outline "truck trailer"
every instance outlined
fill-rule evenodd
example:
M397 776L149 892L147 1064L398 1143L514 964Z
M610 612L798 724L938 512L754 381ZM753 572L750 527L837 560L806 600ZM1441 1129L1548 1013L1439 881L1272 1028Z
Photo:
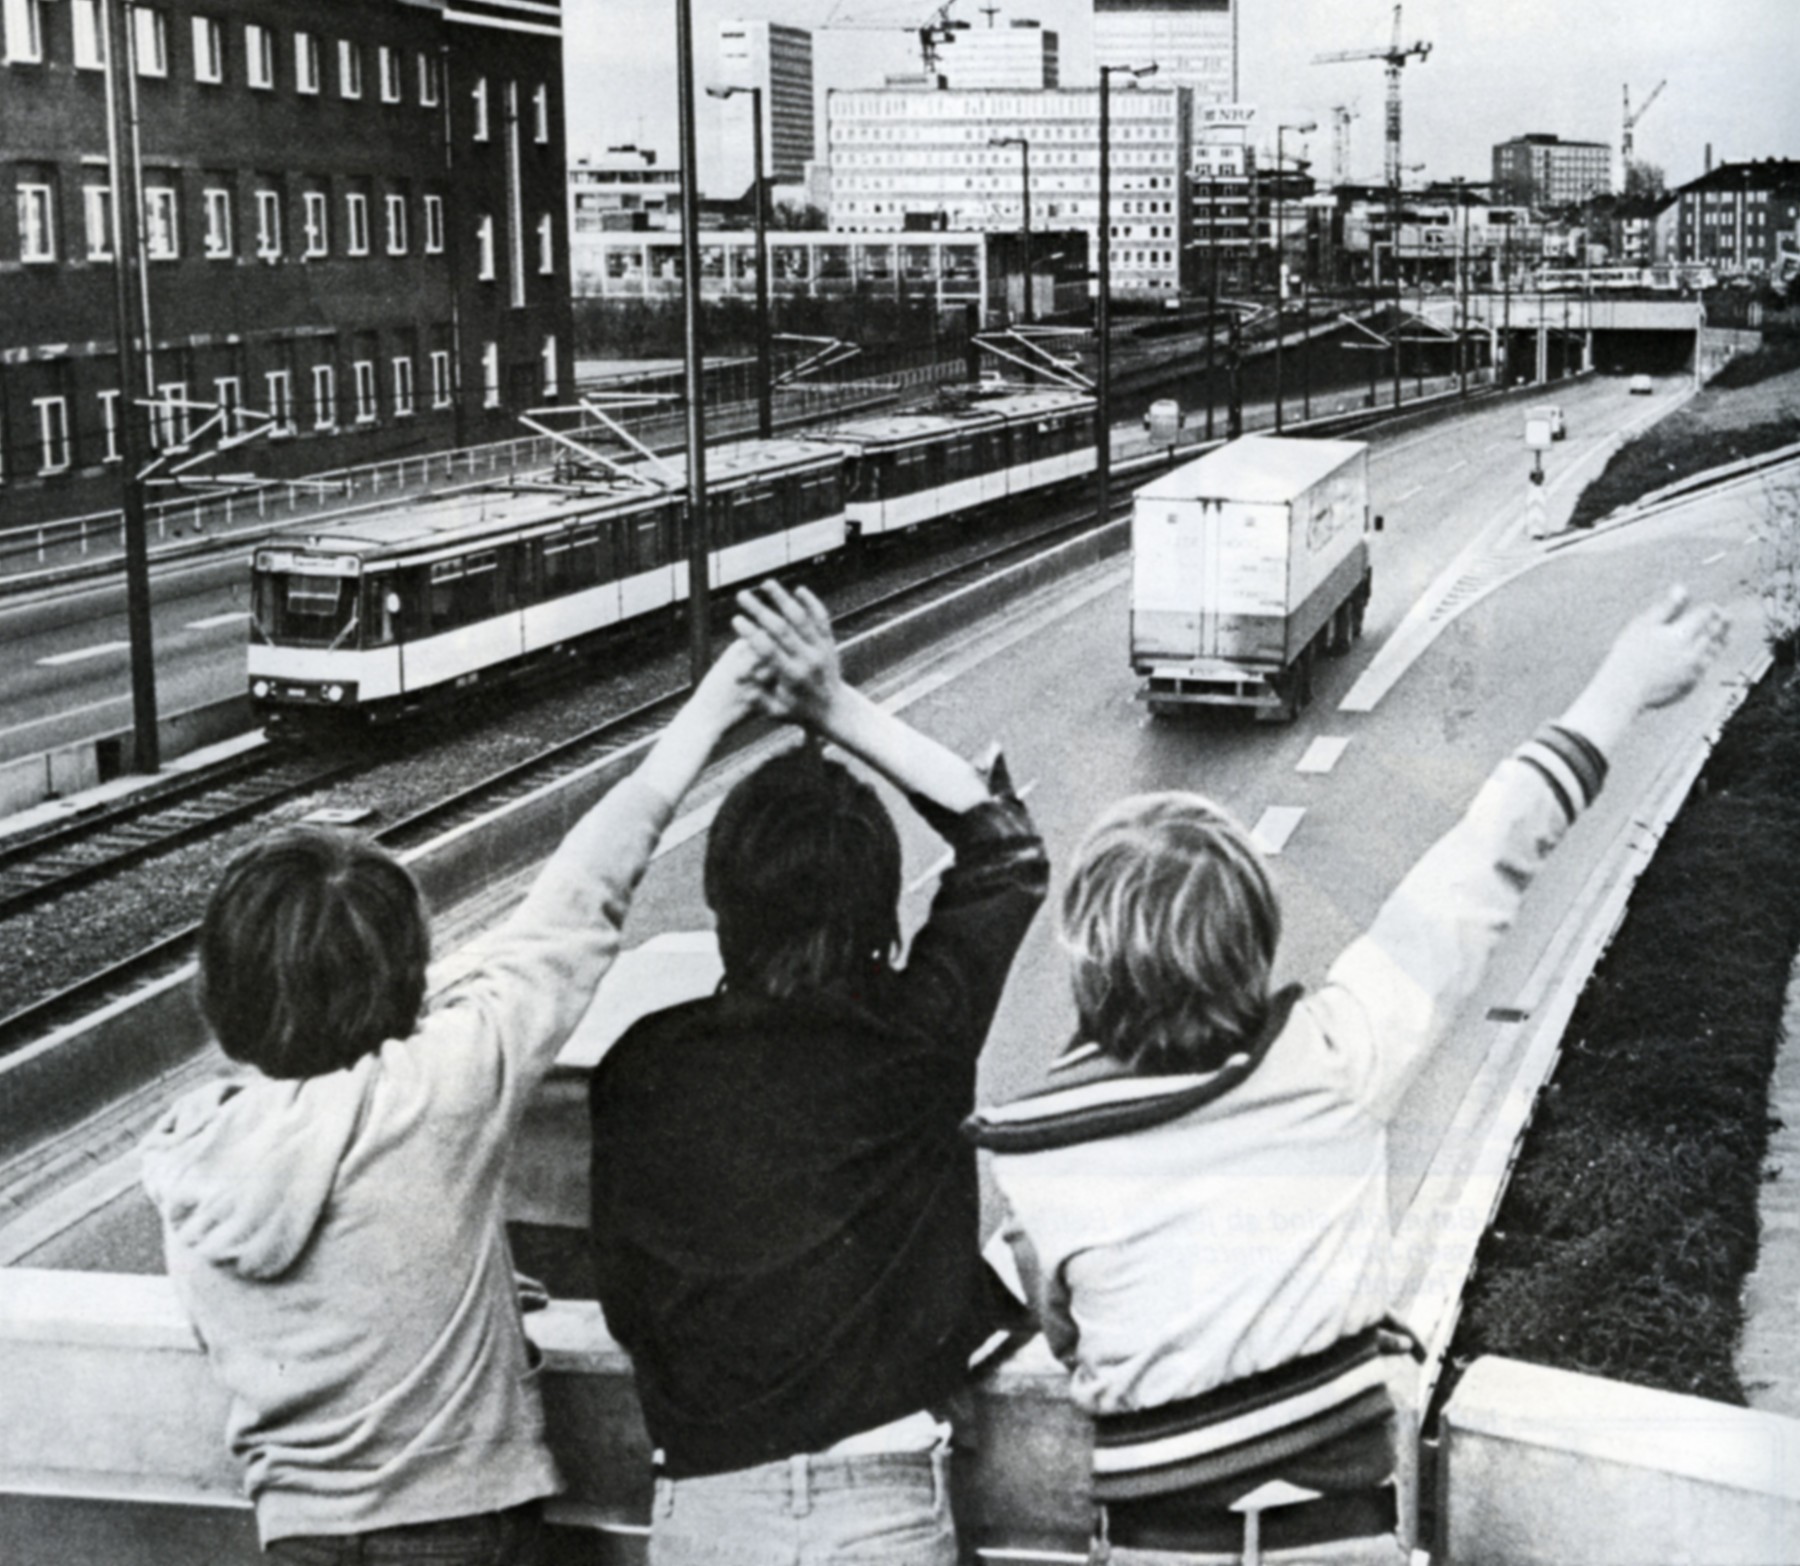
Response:
M1291 721L1311 698L1313 663L1320 654L1343 654L1360 634L1373 580L1367 534L1382 525L1369 515L1367 446L1355 441L1252 436L1240 439L1164 475L1136 492L1132 529L1131 663L1142 683L1136 695L1157 715L1199 704L1255 708L1258 716Z

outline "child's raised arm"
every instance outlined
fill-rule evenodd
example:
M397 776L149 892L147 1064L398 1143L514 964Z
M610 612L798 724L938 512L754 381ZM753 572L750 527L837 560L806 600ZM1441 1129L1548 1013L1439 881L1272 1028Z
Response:
M987 782L974 765L873 702L843 680L827 611L814 594L803 587L794 595L773 581L737 596L742 613L733 619L734 629L757 655L764 711L804 725L863 760L909 794L918 795L958 815L991 798Z

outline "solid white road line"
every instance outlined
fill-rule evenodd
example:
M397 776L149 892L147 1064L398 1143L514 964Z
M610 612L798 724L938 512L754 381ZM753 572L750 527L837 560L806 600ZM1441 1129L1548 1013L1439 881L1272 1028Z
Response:
M61 654L47 656L36 660L37 665L43 667L56 667L93 659L129 650L130 642L121 641L102 644Z
M249 618L249 611L234 611L208 617L192 622L188 622L184 628L198 630L210 629L233 624L240 624Z

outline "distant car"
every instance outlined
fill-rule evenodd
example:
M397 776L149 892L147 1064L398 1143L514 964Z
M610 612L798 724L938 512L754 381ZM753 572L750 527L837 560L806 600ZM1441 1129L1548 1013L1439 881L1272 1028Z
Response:
M1549 423L1552 440L1563 440L1566 435L1566 426L1563 411L1559 405L1544 405L1527 410L1527 421L1541 420Z
M1628 384L1628 394L1633 395L1652 395L1654 390L1652 379L1649 375L1640 373L1632 376Z

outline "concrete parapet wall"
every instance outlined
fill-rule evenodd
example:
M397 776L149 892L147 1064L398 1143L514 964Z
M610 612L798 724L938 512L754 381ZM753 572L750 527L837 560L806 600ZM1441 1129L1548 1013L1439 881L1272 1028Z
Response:
M1450 1566L1665 1566L1770 1566L1800 1558L1800 1420L1499 1358L1483 1358L1470 1367L1444 1409L1440 1426L1439 1485L1441 1558Z
M0 1426L0 1557L11 1566L53 1566L103 1560L111 1566L249 1566L258 1560L253 1528L224 1439L227 1404L165 1278L11 1270L0 1273ZM568 1489L555 1505L559 1561L641 1562L651 1496L650 1451L625 1354L608 1336L597 1305L560 1301L526 1319L544 1357L543 1391L550 1434ZM1088 1431L1067 1401L1063 1375L1038 1340L980 1392L958 1476L964 1538L971 1544L1081 1552L1087 1527Z

